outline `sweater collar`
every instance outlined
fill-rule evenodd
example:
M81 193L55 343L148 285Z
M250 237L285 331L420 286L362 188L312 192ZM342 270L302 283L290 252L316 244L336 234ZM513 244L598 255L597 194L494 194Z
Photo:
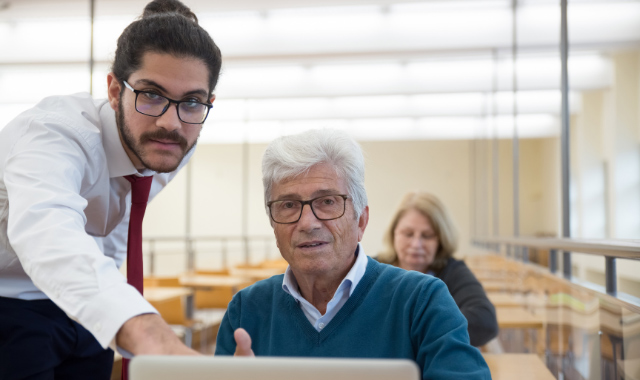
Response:
M367 268L367 257L359 243L355 252L356 260L350 270L342 281L337 289L347 286L349 287L349 297L351 295L364 275ZM282 289L289 294L298 302L304 299L300 293L298 283L290 267L290 265L286 270L283 280Z

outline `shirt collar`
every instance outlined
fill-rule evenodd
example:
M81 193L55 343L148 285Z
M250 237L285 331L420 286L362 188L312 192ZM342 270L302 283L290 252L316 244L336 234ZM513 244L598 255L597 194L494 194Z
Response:
M368 262L367 257L359 243L355 252L356 260L350 270L340 284L338 288L339 289L345 286L350 286L349 295L351 295L359 282L364 275ZM303 298L298 290L299 286L290 266L288 266L285 273L282 286L283 290L292 296L299 302Z
M100 117L102 128L103 142L110 178L120 177L133 174L147 176L155 174L153 170L145 169L139 172L133 164L125 151L119 136L116 120L116 116L115 112L111 107L108 101L102 100L103 104L97 104L100 108Z

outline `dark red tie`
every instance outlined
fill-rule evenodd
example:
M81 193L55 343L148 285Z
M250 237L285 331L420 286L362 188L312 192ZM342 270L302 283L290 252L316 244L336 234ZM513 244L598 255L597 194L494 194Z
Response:
M152 180L152 176L140 177L134 175L124 176L131 184L132 189L130 218L127 245L127 280L129 284L133 286L143 295L143 269L142 246L142 222L148 201ZM128 359L123 359L122 364L122 380L128 380Z

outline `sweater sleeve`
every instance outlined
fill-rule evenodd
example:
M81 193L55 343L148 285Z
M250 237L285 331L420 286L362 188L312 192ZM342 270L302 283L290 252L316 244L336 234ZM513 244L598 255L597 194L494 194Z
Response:
M471 344L477 347L483 345L498 335L498 326L495 309L493 305L487 297L480 283L469 269L464 262L460 261L452 260L446 265L450 267L442 277L456 303L468 322L468 330Z
M216 343L215 355L221 355L225 356L230 355L234 355L236 348L234 333L235 329L239 326L240 306L241 293L237 293L233 298L229 304L226 312L223 318L218 331Z
M467 330L467 324L465 319L458 309L442 281L437 280L431 282L421 290L420 299L416 302L411 331L411 339L417 347L416 361L422 369L422 379L490 379L491 377L487 364L478 349L470 345Z

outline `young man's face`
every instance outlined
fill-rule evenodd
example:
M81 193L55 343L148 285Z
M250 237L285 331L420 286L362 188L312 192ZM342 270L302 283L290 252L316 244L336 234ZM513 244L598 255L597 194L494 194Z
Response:
M119 133L125 151L137 169L147 168L157 172L169 172L176 169L184 157L194 147L203 124L188 124L181 121L178 117L176 105L172 103L164 114L158 117L148 116L135 111L136 94L123 86L110 72L108 79L108 88L110 105L116 112ZM215 97L209 98L209 75L207 67L201 60L193 58L179 58L168 54L148 52L143 55L141 68L132 73L126 81L136 90L151 92L175 100L196 100L203 103L213 102Z

